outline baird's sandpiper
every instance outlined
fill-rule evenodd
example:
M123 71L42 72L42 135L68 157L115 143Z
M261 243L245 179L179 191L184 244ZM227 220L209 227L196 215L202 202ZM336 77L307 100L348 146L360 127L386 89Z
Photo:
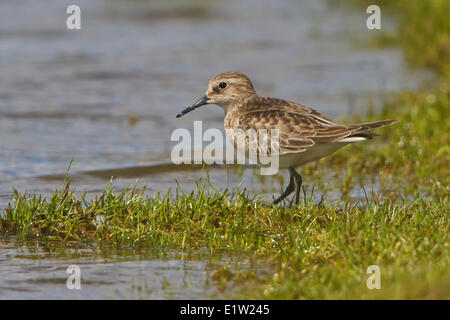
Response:
M350 143L371 139L374 135L367 131L398 121L396 120L385 120L367 123L355 124L339 124L323 115L315 110L300 104L280 99L259 96L255 91L252 82L245 74L235 71L229 71L218 75L210 80L205 95L195 103L178 114L177 118L195 109L208 104L215 104L223 108L225 112L224 125L227 135L233 130L256 130L263 129L270 130L277 129L279 134L279 168L289 168L290 174L290 181L284 192L273 202L276 204L283 200L295 190L295 203L298 203L302 181L301 177L294 168L324 157L331 154ZM248 145L240 147L248 148Z

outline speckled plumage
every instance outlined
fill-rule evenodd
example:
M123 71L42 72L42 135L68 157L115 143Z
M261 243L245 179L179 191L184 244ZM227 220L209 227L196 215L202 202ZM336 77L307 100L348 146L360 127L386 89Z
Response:
M274 202L277 203L292 191L293 178L297 181L297 189L301 183L301 178L293 168L324 157L334 152L349 143L370 139L374 136L367 131L392 123L397 120L386 120L368 123L356 124L339 124L315 110L300 104L286 100L259 96L255 91L252 83L248 77L239 71L229 71L218 75L211 79L201 104L189 108L178 115L180 116L204 104L215 104L223 108L225 112L224 125L227 135L232 136L231 132L238 130L246 131L250 129L256 130L263 129L270 130L277 129L279 133L279 144L280 168L291 168L291 181L284 194ZM237 146L248 150L248 139L241 140L240 146L237 138L233 140ZM295 200L298 201L298 189Z
M243 95L243 99L225 107L225 113L224 126L226 131L238 129L245 131L249 129L278 129L280 137L280 157L287 154L320 151L328 150L333 152L349 143L352 137L355 141L369 139L373 136L367 131L395 122L395 120L380 121L371 123L342 125L335 122L315 110L297 103L280 99L258 96L254 91ZM254 88L249 79L244 75L238 72L228 72L214 77L210 82L219 82L237 78L241 78L242 82L250 81L249 88ZM298 164L293 160L291 155L285 165L281 160L282 167L302 165L317 158L306 155L297 155ZM327 144L336 144L332 146L323 148ZM318 152L318 157L324 152Z

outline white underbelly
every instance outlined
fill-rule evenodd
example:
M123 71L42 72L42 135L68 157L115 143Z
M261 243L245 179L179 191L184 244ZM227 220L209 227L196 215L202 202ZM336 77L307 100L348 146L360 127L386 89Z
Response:
M284 168L301 166L307 163L320 159L333 153L339 149L347 145L350 142L336 142L332 143L322 144L317 144L311 147L305 149L305 151L296 153L290 153L284 154L279 156L278 166L280 169ZM245 141L242 137L246 137L243 133L240 139L233 140L235 141L234 147L242 151L246 154L245 157L246 160L245 163L248 164L248 149L245 147L248 147L248 143L241 143ZM257 159L258 165L266 165L273 162L273 158L275 155L264 156L264 152L261 154L256 151L252 154L258 154ZM229 137L230 137L229 130L226 130ZM252 162L253 165L257 163ZM239 135L236 136L240 137Z
M318 160L333 153L339 149L347 145L348 143L335 142L335 143L315 145L309 148L303 152L295 153L291 153L285 154L280 156L279 161L279 168L297 167L313 161Z

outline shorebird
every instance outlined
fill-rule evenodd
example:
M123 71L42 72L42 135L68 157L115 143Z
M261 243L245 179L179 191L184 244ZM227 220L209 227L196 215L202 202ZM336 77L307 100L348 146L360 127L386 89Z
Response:
M375 135L367 131L396 122L398 120L385 120L367 123L355 124L339 124L315 110L301 104L281 99L259 96L256 92L250 79L243 73L236 71L228 71L220 74L212 78L209 82L207 90L203 97L177 115L178 118L202 106L209 104L214 104L220 107L225 111L224 126L228 136L230 131L238 129L242 130L277 129L279 133L279 168L289 168L290 179L285 191L272 203L277 204L295 191L295 203L298 204L302 180L301 176L296 172L295 168L312 161L318 160L331 154L350 143L371 139Z

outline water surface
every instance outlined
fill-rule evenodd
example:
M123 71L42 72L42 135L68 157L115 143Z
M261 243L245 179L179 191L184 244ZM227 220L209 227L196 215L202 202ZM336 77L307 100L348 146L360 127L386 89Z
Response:
M187 299L226 298L235 293L231 288L225 291L220 281L220 272L228 272L234 276L242 270L263 276L268 274L271 267L259 259L250 259L239 253L215 252L214 257L202 250L181 251L157 248L137 248L132 246L114 247L104 245L71 242L47 244L36 241L31 246L30 241L25 245L14 238L3 237L0 241L0 299ZM68 289L67 280L71 274L67 272L69 265L80 267L80 289Z

